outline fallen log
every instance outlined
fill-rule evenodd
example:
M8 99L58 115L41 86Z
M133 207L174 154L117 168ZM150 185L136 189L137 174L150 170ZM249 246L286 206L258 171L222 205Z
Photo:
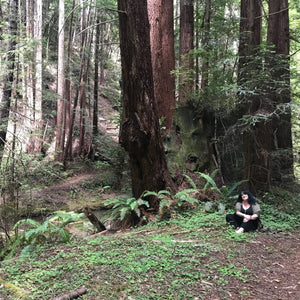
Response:
M81 287L71 292L55 298L52 300L65 300L74 299L86 293L87 291L87 290L84 286L82 287Z

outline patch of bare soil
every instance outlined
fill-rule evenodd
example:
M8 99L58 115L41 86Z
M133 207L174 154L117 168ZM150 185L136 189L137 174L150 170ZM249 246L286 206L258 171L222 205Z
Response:
M249 276L250 280L241 285L239 280L233 280L226 285L226 290L230 299L240 299L283 300L295 300L300 299L300 235L298 231L291 234L284 233L270 234L263 233L257 236L257 238L249 243L241 244L241 248L236 250L244 253L235 260L235 265L245 266L245 275ZM216 295L211 294L212 299L223 299Z
M88 180L91 180L94 176L98 176L95 174L81 174L76 176L75 176L52 186L46 188L39 191L34 191L33 196L35 198L39 197L43 197L44 200L50 203L64 203L68 201L72 200L72 198L66 196L74 190L78 188L78 186Z

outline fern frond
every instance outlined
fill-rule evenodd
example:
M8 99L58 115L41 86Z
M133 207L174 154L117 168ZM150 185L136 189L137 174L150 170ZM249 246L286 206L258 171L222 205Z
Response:
M191 177L186 174L184 174L184 177L188 179L189 182L194 189L197 189L197 187L195 183L194 182Z
M216 190L217 192L221 193L221 192L217 186L214 180L211 176L201 172L197 172L200 176L204 178L207 182L204 187L204 191L207 191L210 186Z
M23 219L21 220L20 220L14 225L13 230L15 230L18 226L26 224L26 225L30 225L36 228L42 225L38 222L32 219Z

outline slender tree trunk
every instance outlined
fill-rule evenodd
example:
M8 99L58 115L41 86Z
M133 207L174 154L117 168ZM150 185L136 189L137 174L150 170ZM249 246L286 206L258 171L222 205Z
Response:
M100 40L100 34L101 30L100 26L100 16L98 11L97 13L97 17L96 21L97 25L96 29L95 46L95 51L94 58L95 56L94 69L94 92L93 113L93 136L97 135L98 131L98 105L99 85L99 65L100 55L99 51L100 45L99 46Z
M9 5L9 13L8 30L8 34L10 38L7 43L7 59L6 63L7 67L7 74L4 81L3 86L3 92L0 110L0 150L4 146L6 139L7 126L8 122L10 107L11 104L12 86L14 78L15 58L15 53L17 42L16 43L17 29L17 20L16 16L18 16L18 0L10 0Z
M180 42L179 53L180 57L179 60L180 72L182 73L179 79L179 103L185 103L190 94L193 92L194 82L194 77L193 73L194 65L194 59L193 54L189 53L194 49L194 13L193 0L180 0Z
M23 95L23 99L25 111L25 116L23 129L26 136L26 141L29 142L32 134L32 130L34 126L34 53L33 49L27 49L24 58L23 62L25 66L25 79L24 77L25 84L23 84L24 90ZM34 37L34 29L33 25L34 15L34 9L33 0L26 0L26 37L28 41L32 41ZM27 152L33 152L31 148L27 145Z
M72 45L73 25L74 13L73 13L75 6L75 0L73 0L72 3L72 10L69 23L68 42L67 53L67 57L65 69L66 70L65 87L65 94L66 104L65 102L66 110L66 137L70 136L69 135L71 125L72 105L72 95L71 74L71 67ZM66 144L65 150L67 149L67 145ZM65 154L64 157L65 159Z
M105 82L105 46L104 48L105 40L105 28L106 30L105 24L101 24L100 27L100 58L99 62L100 64L100 77L99 81L100 85L103 85ZM103 20L103 16L101 13L100 18L100 22L105 21Z
M201 22L199 14L200 14L200 0L196 0L196 4L195 21L196 30L195 31L195 43L194 47L196 51L199 50L200 44L200 24ZM195 89L198 90L200 86L200 57L198 54L195 59Z
M209 67L209 52L208 54L209 49L209 45L210 25L211 5L211 0L206 0L205 7L205 11L203 23L203 39L202 41L205 52L203 58L202 68L201 85L201 89L203 90L207 88L209 83L208 81Z
M80 88L80 125L79 148L79 155L89 153L88 149L90 146L86 147L87 145L86 138L88 133L89 133L87 129L90 128L89 124L87 106L87 90L89 85L88 82L88 73L90 62L91 44L93 35L93 31L88 36L88 31L85 30L88 26L92 19L91 13L91 9L87 10L86 8L83 8L82 13L82 31L81 36L82 35L83 52L85 53L84 58L82 65L83 69ZM89 139L89 144L91 144L91 139Z
M80 89L79 93L80 97L80 105L79 116L80 114L79 129L80 132L79 137L79 154L82 154L84 145L85 129L85 123L86 95L87 74L86 65L86 54L87 36L87 32L85 31L87 22L86 8L82 6L81 17L81 38L82 52L84 53L83 57L83 61L81 62L82 72L82 76L80 80Z
M40 153L42 149L42 131L43 127L42 114L42 4L40 0L36 0L33 7L34 11L34 18L33 37L37 43L35 47L35 57L34 68L35 72L34 89L34 98L32 112L33 117L31 129L33 133L32 134L29 140L29 143L26 150L30 153Z
M58 36L58 63L57 86L57 92L58 96L57 105L57 113L56 136L56 159L60 161L63 159L64 141L65 118L64 91L65 78L64 69L65 64L64 55L64 23L65 5L64 0L59 0L59 13Z
M151 50L153 73L155 98L158 105L159 118L164 118L163 126L169 131L172 125L175 106L175 78L171 75L171 71L175 69L174 35L173 4L173 0L150 0L148 3L148 12L151 31L150 29Z
M133 197L139 198L145 190L159 191L165 189L175 190L173 182L167 168L163 147L160 135L157 106L154 98L151 60L150 37L150 31L147 10L147 4L146 0L118 0L120 32L120 40L122 71L123 103L123 111L120 135L120 142L129 153L131 172ZM151 201L151 206L158 209L158 203Z

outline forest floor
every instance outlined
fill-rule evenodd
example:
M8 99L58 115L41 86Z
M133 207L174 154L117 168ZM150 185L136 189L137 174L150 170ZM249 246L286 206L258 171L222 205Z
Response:
M280 225L274 229L239 235L225 223L225 215L203 213L202 207L198 209L177 213L168 221L154 221L145 226L114 232L95 233L86 218L67 227L73 238L67 244L50 241L39 246L28 256L24 257L19 253L13 258L0 262L0 300L33 299L50 299L73 292L75 296L78 289L85 292L77 298L90 300L123 299L133 300L162 299L190 299L221 300L225 299L294 300L300 299L300 230L280 230ZM117 197L123 193L104 189L102 181L109 176L94 168L87 168L73 173L48 187L34 190L30 196L35 206L43 207L45 216L56 210L80 211L85 205L95 210L102 208L106 199ZM117 138L117 127L105 117L100 116L102 122L101 130L112 135L113 140ZM111 119L116 115L105 98L101 98L100 106L105 116L110 115ZM104 222L104 216L100 214L99 219ZM264 224L264 214L262 220Z
M6 260L0 268L0 300L13 299L52 299L56 296L70 292L83 285L88 290L80 299L201 299L252 299L293 300L300 299L300 232L275 230L239 235L225 224L224 215L210 214L198 210L194 213L178 216L169 222L156 223L107 235L99 233L94 234L93 230L69 229L74 235L73 241L68 244L47 245L38 250L29 260L19 257L13 259L15 266L12 272ZM92 181L97 174L83 173L43 190L44 197L49 194L48 202L52 202L54 207L59 203L69 204L70 207L79 207L77 201L82 191L83 182ZM17 283L18 288L25 293L26 297L14 296L5 290L5 282ZM85 190L82 197L87 201L94 198L95 194ZM65 196L73 190L78 190L78 195L74 198ZM114 197L117 195L106 192L104 198ZM43 278L43 283L34 274ZM17 273L17 279L13 280Z

